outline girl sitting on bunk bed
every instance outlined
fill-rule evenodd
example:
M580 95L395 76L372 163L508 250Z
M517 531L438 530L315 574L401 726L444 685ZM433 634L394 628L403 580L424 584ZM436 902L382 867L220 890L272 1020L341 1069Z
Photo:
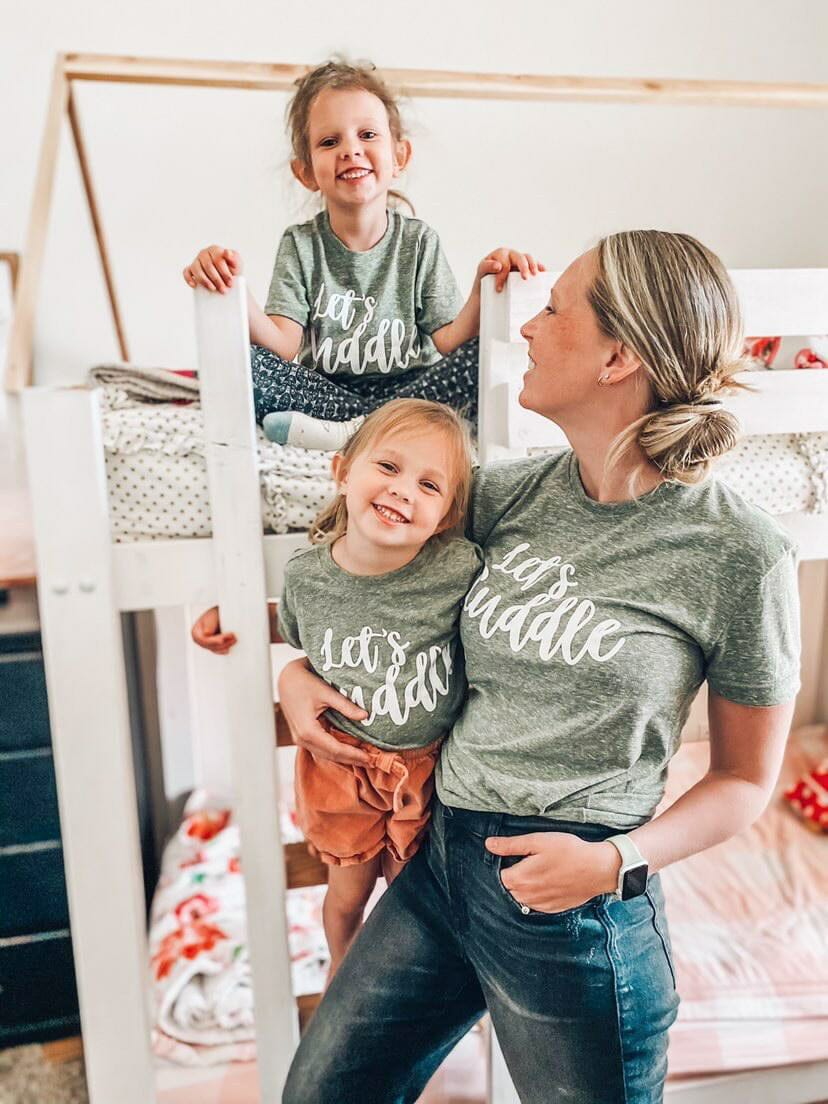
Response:
M462 653L457 649L460 606L481 565L478 547L464 539L445 535L464 519L471 481L471 452L467 428L457 413L444 405L413 398L392 401L370 415L332 461L337 495L310 528L312 547L295 555L287 565L278 615L282 639L307 653L309 667L352 700L348 708L326 714L327 725L340 742L345 764L297 750L295 781L298 818L309 847L330 869L322 917L331 955L330 980L361 925L364 908L381 873L389 884L418 849L429 820L434 768L443 736L458 717L465 691ZM221 630L215 606L192 626L195 642L224 655L236 640Z
M468 301L464 305L435 231L419 219L403 217L388 201L403 198L391 188L411 158L411 142L404 136L398 102L372 68L330 61L301 77L288 109L293 174L308 190L320 193L325 207L313 220L287 228L278 250L265 311L248 297L255 411L267 437L280 443L333 450L342 446L365 414L396 397L418 397L446 403L476 423L480 281L485 274L496 274L500 291L512 266L526 278L544 268L531 257L502 247L480 261ZM213 245L202 250L183 273L188 284L224 293L243 270L238 252Z

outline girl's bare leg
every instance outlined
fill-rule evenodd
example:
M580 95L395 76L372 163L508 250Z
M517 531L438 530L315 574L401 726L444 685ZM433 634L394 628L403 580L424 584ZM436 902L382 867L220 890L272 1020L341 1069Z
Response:
M331 962L327 983L329 984L362 924L364 910L381 870L380 855L368 862L347 866L329 866L328 871L328 887L323 906L323 923L331 957Z
M401 862L392 857L387 850L381 853L381 861L382 873L389 887L407 863Z

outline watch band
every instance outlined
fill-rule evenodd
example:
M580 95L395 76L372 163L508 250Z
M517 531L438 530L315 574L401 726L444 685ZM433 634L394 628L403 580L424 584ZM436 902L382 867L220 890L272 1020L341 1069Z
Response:
M619 900L627 900L644 892L646 886L649 869L647 863L636 845L628 835L620 834L608 838L607 842L611 843L620 854L621 860L615 896ZM634 877L628 877L632 873Z

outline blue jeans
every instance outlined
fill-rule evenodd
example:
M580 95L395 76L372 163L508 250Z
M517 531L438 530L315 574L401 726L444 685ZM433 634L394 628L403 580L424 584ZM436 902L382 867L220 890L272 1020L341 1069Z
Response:
M627 902L610 901L605 894L562 914L524 913L500 882L501 864L517 861L493 855L483 847L486 836L562 830L592 841L614 834L610 828L447 808L436 801L429 839L371 913L315 1014L297 1052L286 1085L282 1104L413 1104L444 1057L484 1012L489 1012L522 1104L652 1104L661 1101L666 1070L667 1033L678 1007L659 877L651 877L646 894Z

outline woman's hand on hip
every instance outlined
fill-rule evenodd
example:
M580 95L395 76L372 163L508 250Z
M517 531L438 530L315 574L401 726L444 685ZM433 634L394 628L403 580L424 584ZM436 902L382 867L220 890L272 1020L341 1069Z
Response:
M532 255L506 247L502 247L492 251L480 262L477 272L477 284L485 275L495 275L495 283L496 291L500 292L504 287L510 271L519 271L524 280L546 270L541 262L536 261Z
M485 846L492 853L503 856L525 856L521 861L500 871L502 884L518 903L539 912L558 913L579 906L597 895L615 891L620 863L620 855L613 845L605 841L589 842L569 833L546 831L517 836L489 837Z
M367 712L341 694L308 668L307 660L299 659L286 664L278 679L279 702L295 743L312 754L314 758L348 764L369 762L369 754L359 748L342 743L328 731L323 715L330 707L353 721L365 720Z

